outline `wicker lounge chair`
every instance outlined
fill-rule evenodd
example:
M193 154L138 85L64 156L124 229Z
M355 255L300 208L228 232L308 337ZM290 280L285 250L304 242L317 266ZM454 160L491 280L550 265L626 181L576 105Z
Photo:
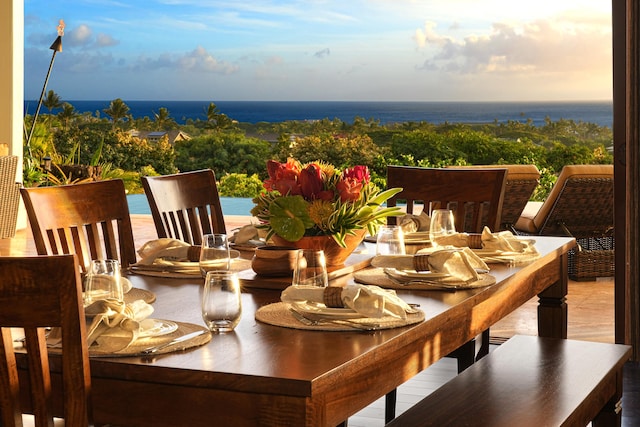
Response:
M15 235L20 195L20 184L16 182L16 173L18 161L18 156L0 156L0 238L9 238Z
M578 246L569 256L569 275L574 280L593 280L598 277L614 276L613 193L613 165L573 165L564 167L549 195L536 213L520 217L515 226L516 230L522 234L539 235L572 236L576 238Z
M530 199L539 182L540 177L540 173L537 167L532 164L512 164L508 165L482 165L460 166L450 166L450 168L460 169L487 168L507 168L507 175L503 203L502 208L500 230L509 230L515 232L514 227L516 223Z

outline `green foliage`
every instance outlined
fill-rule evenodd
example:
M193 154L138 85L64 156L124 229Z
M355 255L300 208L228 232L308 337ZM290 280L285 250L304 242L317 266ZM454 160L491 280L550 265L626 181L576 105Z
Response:
M220 196L229 197L234 197L253 198L259 195L263 188L262 181L256 173L248 177L247 174L232 173L230 174L226 174L220 178L218 185L218 189Z

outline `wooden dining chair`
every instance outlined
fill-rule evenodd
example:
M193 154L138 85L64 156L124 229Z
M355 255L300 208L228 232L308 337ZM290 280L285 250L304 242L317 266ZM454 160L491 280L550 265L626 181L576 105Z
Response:
M504 230L508 230L516 233L515 229L515 225L531 198L539 183L541 174L536 165L530 164L508 164L506 165L480 165L458 166L451 166L448 168L465 168L474 169L503 168L507 169L504 197L501 215L500 228L494 231Z
M91 396L91 382L85 318L82 300L81 282L75 255L58 255L54 256L19 257L0 257L0 333L2 337L0 344L0 409L2 426L9 427L26 425L51 426L56 416L55 425L78 426L87 426L92 423ZM54 356L48 354L45 334L48 327L61 327L62 353ZM23 328L24 338L21 344L15 343L11 328ZM64 393L55 393L52 389L60 381ZM60 423L59 417L64 417L64 424Z
M85 272L92 259L118 259L123 269L136 262L136 252L128 206L123 181L116 179L59 186L22 188L21 192L27 213L37 252L41 255L68 254L73 253L77 255L82 272Z
M226 234L226 230L214 172L210 169L202 170L162 176L150 176L142 177L142 183L152 214L157 233L159 238L174 238L195 245L201 244L202 235L216 233Z
M485 225L492 230L498 230L500 225L500 216L503 203L507 172L505 168L477 169L432 168L400 166L387 166L387 188L401 187L402 191L388 200L387 206L397 206L399 201L405 201L407 214L415 214L419 204L430 213L435 209L450 209L454 211L455 225L458 232L480 233ZM470 366L478 359L489 353L489 329L446 356L457 359L458 373ZM386 423L395 417L396 390L386 395ZM389 216L389 223L393 223L397 218Z

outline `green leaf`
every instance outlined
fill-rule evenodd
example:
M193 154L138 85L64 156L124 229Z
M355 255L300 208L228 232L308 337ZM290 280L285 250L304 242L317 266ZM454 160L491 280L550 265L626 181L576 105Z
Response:
M307 209L308 205L302 196L288 196L281 197L271 202L269 206L269 211L271 215L269 221L274 232L288 241L296 241L303 237L306 229L314 226L313 220L309 217Z

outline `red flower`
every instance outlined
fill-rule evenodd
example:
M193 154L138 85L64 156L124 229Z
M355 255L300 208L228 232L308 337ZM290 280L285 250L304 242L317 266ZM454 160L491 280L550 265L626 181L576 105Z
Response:
M356 201L360 196L361 191L363 187L363 181L358 181L354 178L343 178L336 184L336 188L340 196L341 202Z
M298 182L298 178L300 171L300 166L298 162L292 159L288 159L287 163L281 163L270 159L267 163L267 171L269 175L269 179L265 180L263 184L264 188L268 191L277 191L284 195L299 195L301 192Z
M300 172L299 181L301 192L304 198L308 200L313 200L317 198L320 193L324 188L324 183L322 177L322 172L320 167L313 162Z
M359 183L368 183L370 180L370 173L367 166L358 165L351 168L345 169L342 174L342 179L353 179Z

